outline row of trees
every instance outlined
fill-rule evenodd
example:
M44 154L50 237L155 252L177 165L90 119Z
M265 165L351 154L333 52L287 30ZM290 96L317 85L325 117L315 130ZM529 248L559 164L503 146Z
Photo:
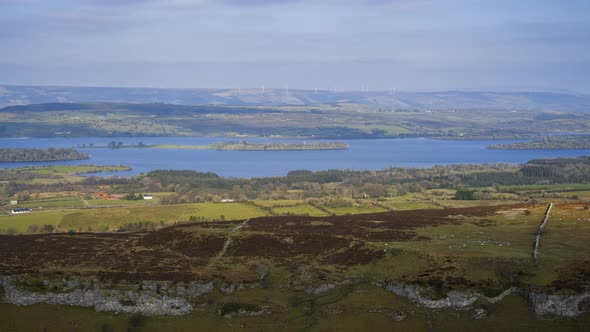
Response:
M36 192L63 191L92 192L103 191L106 186L113 193L130 193L126 199L144 199L136 192L174 192L161 198L159 202L166 204L189 203L211 201L220 201L224 199L246 200L259 199L280 199L343 198L347 199L391 197L411 192L420 192L427 189L460 189L476 187L491 187L499 185L545 184L558 183L590 183L590 157L570 159L535 160L521 166L504 164L438 166L420 169L408 168L391 168L379 171L328 170L315 172L303 170L289 172L286 176L245 179L221 177L213 173L204 173L193 171L161 170L130 178L111 178L87 177L77 183L65 182L51 182L43 183L18 180L8 177L0 187L0 194L6 198L18 196L24 198ZM459 191L460 199L473 199L492 196L492 192L469 193L468 191ZM334 204L340 204L335 199Z
M143 200L144 198L144 196L140 193L141 194L136 194L132 192L128 194L123 197L126 200Z
M168 199L172 202L214 201L221 198L244 199L296 199L329 197L356 198L373 198L397 196L410 192L418 192L428 189L458 189L474 187L496 187L500 185L513 185L547 183L590 183L590 157L564 159L535 160L523 165L511 165L502 163L483 165L466 165L438 166L420 169L406 168L393 168L377 171L328 170L315 172L304 170L288 172L287 176L246 179L223 178L211 173L203 173L192 171L171 171L163 170L151 172L145 175L143 182L155 186L162 186L163 190L174 192ZM480 199L492 196L492 191L468 194Z

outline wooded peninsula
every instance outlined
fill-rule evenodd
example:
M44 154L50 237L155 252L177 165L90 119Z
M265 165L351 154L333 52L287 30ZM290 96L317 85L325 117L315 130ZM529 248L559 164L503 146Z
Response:
M33 162L52 161L75 160L89 159L91 157L87 154L81 153L73 149L69 148L64 149L64 148L33 149L23 148L5 148L0 150L0 162Z
M492 145L487 148L492 149L519 150L552 150L575 149L590 149L590 136L563 136L559 137L549 137L533 141L516 143L506 144L500 144Z

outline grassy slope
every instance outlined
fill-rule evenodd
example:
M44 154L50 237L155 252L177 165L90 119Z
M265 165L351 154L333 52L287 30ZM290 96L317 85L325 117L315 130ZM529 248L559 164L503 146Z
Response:
M249 247L248 238L266 234L255 242L263 247L278 245L280 250L286 250L287 242L279 244L275 242L290 236L284 234L314 234L328 228L337 227L327 233L331 238L322 239L311 237L305 241L312 241L298 250L306 251L308 246L320 246L343 238L347 239L344 243L359 241L359 247L353 250L345 246L340 249L323 249L311 258L304 258L307 263L330 272L330 278L339 279L349 275L364 275L379 280L391 280L410 276L412 280L436 278L461 277L477 283L498 282L504 278L504 270L522 269L529 271L521 276L523 282L544 285L557 278L557 272L569 269L568 265L590 255L590 216L586 205L556 205L541 243L541 265L534 266L531 259L532 245L535 234L545 211L545 205L490 208L491 214L479 216L457 210L422 210L410 213L402 213L397 221L416 220L416 226L401 226L398 231L415 233L414 240L396 236L369 240L368 234L387 234L397 223L380 226L379 215L369 216L374 221L363 225L343 220L352 217L337 219L340 226L324 221L314 221L308 224L293 216L293 222L279 227L280 232L275 234L273 221L259 221L236 234L237 247L228 251L228 256L217 262L217 267L226 272L234 271L235 275L252 276L251 267L263 261L279 269L272 273L288 273L275 266L273 255L261 250L261 256L245 254L244 250L260 250L256 247ZM151 207L129 207L113 209L91 209L66 215L60 223L60 227L86 230L89 225L96 231L103 227L116 228L122 224L137 221L145 221L145 214L152 216ZM159 211L159 218L176 218L180 215L188 216L197 213L214 218L223 213L231 220L228 206L241 215L248 212L251 217L265 215L264 211L249 205L238 203L226 203L220 204L205 203L175 206L163 206L164 210ZM359 250L369 250L374 253L385 252L384 256L378 259L348 266L344 269L331 261L325 261L331 254L348 252L353 254ZM176 230L188 233L202 241L204 236L224 237L233 226L228 224L220 228L209 228L206 224L198 223ZM449 222L429 224L430 220L449 215ZM59 213L48 211L46 220L59 220ZM349 235L338 235L339 227L352 227ZM29 215L15 216L23 225ZM351 256L354 261L361 256Z
M473 330L503 330L570 331L583 330L590 322L590 314L576 319L562 319L542 320L536 319L524 299L516 295L510 296L500 303L486 306L490 316L482 320L472 320L470 311L428 310L414 306L404 299L366 283L344 286L319 296L308 295L281 287L289 280L298 280L282 263L276 263L269 257L231 256L237 252L230 249L229 254L213 267L234 278L239 275L247 276L252 268L261 263L270 265L270 288L245 290L226 296L216 292L197 299L196 303L208 302L206 308L184 317L151 317L144 320L143 331L191 331L197 325L202 329L233 330L238 326L240 330L278 329L287 331L306 329L315 331L334 330L350 331L425 330L429 321L435 331ZM576 270L574 265L589 255L590 217L585 205L556 205L541 243L541 259L538 267L531 263L532 240L545 210L545 205L521 207L505 207L483 217L469 217L457 211L454 217L457 223L419 227L414 230L431 239L420 241L377 241L364 243L365 248L390 251L386 256L371 263L337 267L319 262L328 253L321 253L315 257L299 256L300 264L307 264L323 270L329 280L364 275L375 281L400 280L416 281L433 277L445 279L462 277L479 286L491 283L491 287L508 287L498 284L504 272L525 271L520 280L528 284L546 286L564 275ZM129 326L129 316L98 313L82 308L41 305L20 308L8 305L0 305L0 330L38 330L46 327L50 330L76 329L92 330L108 324L118 330L123 330ZM223 319L215 313L221 304L231 302L255 304L269 306L274 313L269 316ZM209 229L192 226L181 230L196 236L218 234L222 236L231 229ZM408 317L399 323L386 316L395 311L403 311ZM247 228L235 235L239 238L260 234Z
M12 228L18 233L22 233L26 232L29 226L34 225L38 225L38 226L46 224L57 226L59 225L64 215L64 212L56 211L52 211L48 212L43 212L27 214L17 215L0 215L0 230L3 230L5 233L8 229Z
M31 200L27 201L23 201L19 202L18 207L35 208L41 208L45 209L50 208L67 208L82 207L85 205L80 198L73 196L68 197L56 197L44 199Z

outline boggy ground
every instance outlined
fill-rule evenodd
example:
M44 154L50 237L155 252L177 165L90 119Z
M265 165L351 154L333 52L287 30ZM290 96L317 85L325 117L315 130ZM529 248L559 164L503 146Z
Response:
M244 221L226 221L222 222L206 222L169 227L154 232L114 234L86 233L78 234L46 234L23 236L0 236L0 275L52 272L59 273L98 273L105 276L116 276L123 272L133 279L140 278L187 280L199 277L194 268L207 265L222 248L230 230ZM365 255L380 257L383 253L364 248L365 242L378 241L427 241L429 237L417 235L416 229L446 224L457 224L458 221L448 217L457 214L482 217L493 212L497 208L487 207L447 210L425 210L382 213L348 216L314 217L264 217L249 220L242 231L235 233L227 254L228 257L249 257L285 261L297 258L336 255L342 256L342 252L357 252L349 257L359 256L359 262L351 261L347 264L366 262Z
M522 283L535 287L577 290L589 288L590 218L586 204L560 204L555 207L541 242L541 258L538 266L533 263L531 255L535 232L542 219L546 205L517 205L402 211L369 214L321 217L286 216L249 219L239 231L229 232L245 221L204 222L173 226L151 232L116 234L56 234L17 236L0 236L0 275L87 276L126 281L143 280L189 281L214 279L235 282L258 281L257 267L264 266L280 284L318 284L355 277L367 278L376 282L397 281L458 287L503 288ZM222 257L217 257L228 239L229 244Z

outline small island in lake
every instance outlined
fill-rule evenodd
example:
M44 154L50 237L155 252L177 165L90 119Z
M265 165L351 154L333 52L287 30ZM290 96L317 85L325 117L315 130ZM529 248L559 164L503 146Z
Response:
M305 143L307 142L299 143L252 143L244 141L238 142L221 142L215 143L211 146L217 150L246 151L283 151L290 150L288 151L297 150L332 150L345 149L349 148L349 145L341 142L323 142Z
M545 150L590 149L590 136L553 136L527 142L523 142L507 144L499 144L488 146L489 149L519 150Z
M114 141L105 146L95 145L78 145L77 148L109 148L113 149L126 148L146 148L169 149L189 149L208 150L231 151L288 151L311 150L333 150L348 149L350 145L340 142L314 142L310 143L304 142L299 142L291 143L281 142L253 143L245 141L231 142L218 142L208 145L188 145L166 144L160 144L148 145L141 142L137 144L131 144L127 145L121 142Z
M82 153L70 148L53 148L43 149L21 148L2 148L0 151L0 162L36 162L53 161L76 160L88 159L91 157L87 154Z

